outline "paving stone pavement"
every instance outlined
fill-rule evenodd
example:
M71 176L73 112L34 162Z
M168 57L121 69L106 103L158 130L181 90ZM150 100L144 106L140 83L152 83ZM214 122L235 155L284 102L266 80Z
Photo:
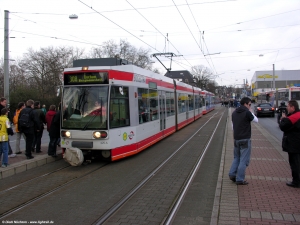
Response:
M300 188L293 188L286 186L286 182L291 180L291 173L286 153L282 151L280 142L272 136L258 123L252 123L252 147L251 160L246 172L246 179L250 184L237 186L228 178L228 174L233 158L233 133L231 123L231 116L233 109L229 108L228 121L226 131L226 142L224 146L215 198L214 207L210 225L233 225L237 224L246 225L255 224L274 225L278 224L283 225L287 224L300 225Z
M225 135L224 136L225 140L220 167L217 184L213 210L210 225L251 225L255 224L274 225L283 225L287 224L300 225L300 188L293 188L286 186L286 182L291 180L291 173L286 153L282 151L280 142L271 135L258 123L252 123L252 151L250 164L246 171L246 179L249 183L248 185L240 186L235 185L228 177L228 173L233 159L233 136L231 122L231 114L233 109L229 108L228 121ZM52 162L57 160L47 155L47 145L42 145L42 153L34 153L35 159L27 160L24 154L19 155L15 158L9 158L10 167L5 168L0 168L0 179L7 177L26 170ZM59 158L61 158L61 151L58 147Z
M32 159L26 159L25 152L25 150L22 150L22 154L18 154L13 158L9 158L8 162L9 166L5 168L0 168L0 180L2 179L16 174L42 165L53 162L53 161L58 160L62 158L61 150L58 146L57 149L57 153L58 157L54 158L50 156L49 157L47 153L48 149L48 144L42 144L41 147L41 153L37 153L33 152L32 155L35 157Z

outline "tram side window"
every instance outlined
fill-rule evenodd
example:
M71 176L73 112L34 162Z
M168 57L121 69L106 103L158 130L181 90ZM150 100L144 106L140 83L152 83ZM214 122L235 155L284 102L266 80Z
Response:
M130 125L129 103L128 88L128 87L111 86L110 103L110 109L109 116L110 124L110 128L114 128L128 126Z
M199 107L199 103L200 105L199 101L200 97L199 95L195 95L195 109L198 109Z
M194 96L192 95L188 95L188 100L189 110L194 110Z
M172 92L166 92L166 105L167 113L167 117L171 116L175 114L175 106L174 93Z
M150 109L149 111L150 121L153 121L159 119L158 114L158 94L157 90L153 89L149 89L149 101Z
M300 92L291 92L291 99L296 100L300 100Z
M178 93L178 112L181 113L186 112L186 102L187 96L186 94Z
M140 125L142 123L148 122L150 119L150 115L149 98L149 93L148 89L138 88L138 101L139 117L139 121Z
M204 104L203 99L202 95L201 97L200 95L199 106L201 109L203 105Z

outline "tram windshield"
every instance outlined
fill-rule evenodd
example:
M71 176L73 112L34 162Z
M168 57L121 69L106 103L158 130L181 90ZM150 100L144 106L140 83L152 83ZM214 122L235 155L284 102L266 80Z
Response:
M63 113L62 129L78 129L82 130L101 129L107 129L107 115L108 86L75 86L70 87L64 87L63 92Z

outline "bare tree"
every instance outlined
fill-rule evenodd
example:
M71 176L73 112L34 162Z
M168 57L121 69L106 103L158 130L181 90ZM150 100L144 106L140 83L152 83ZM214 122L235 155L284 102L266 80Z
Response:
M195 81L196 82L198 87L206 89L208 89L208 84L212 85L212 81L213 81L215 77L209 68L206 67L202 65L199 65L191 67L191 73L194 77Z
M150 50L148 49L140 48L138 49L132 45L127 41L121 39L119 44L115 43L115 41L114 40L110 40L106 42L103 43L102 47L96 48L92 48L90 54L91 58L103 58L107 57L111 58L118 57L127 60L137 66L147 69L152 70L152 66L150 58Z

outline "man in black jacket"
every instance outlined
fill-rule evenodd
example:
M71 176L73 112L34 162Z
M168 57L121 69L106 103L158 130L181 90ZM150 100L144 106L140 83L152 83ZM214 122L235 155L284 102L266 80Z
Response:
M251 106L251 99L247 97L243 97L240 102L241 106L236 109L232 114L232 119L234 138L234 159L231 167L229 173L229 178L238 185L246 185L249 183L245 179L245 175L246 167L250 164L251 148L251 121L258 122L257 118L254 114L250 112Z
M34 106L34 101L32 100L28 100L26 103L26 108L22 109L22 110L19 115L18 123L18 127L19 131L25 134L26 138L26 155L27 159L31 159L34 158L31 153L34 136L34 132L37 131L37 132L40 130L37 130L40 125L40 123L37 116L35 111L33 110ZM20 124L20 118L21 118L23 114L27 114L28 112L29 116L29 122L30 126L29 127L25 127Z
M32 148L32 151L36 150L36 153L41 153L41 141L43 134L44 124L46 123L45 119L45 115L41 108L40 107L40 103L39 101L35 101L34 103L34 107L35 115L39 121L40 122L39 126L34 129L34 136Z
M286 185L291 187L300 188L300 113L299 106L296 100L292 100L288 102L287 109L289 115L282 114L281 120L279 125L281 130L284 132L282 141L282 145L283 151L288 152L289 162L292 173L292 178L293 178L292 182L287 182Z

